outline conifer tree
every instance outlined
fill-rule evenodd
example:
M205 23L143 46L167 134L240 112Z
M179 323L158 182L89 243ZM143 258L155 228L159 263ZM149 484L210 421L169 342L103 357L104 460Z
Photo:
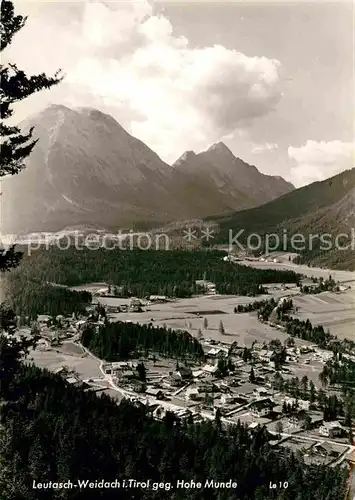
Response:
M31 153L37 141L33 137L33 127L24 132L18 126L6 125L5 121L13 117L13 105L22 100L43 89L48 89L60 82L62 78L59 71L52 77L47 77L44 73L37 75L28 76L13 63L0 64L1 91L0 116L1 153L0 158L0 177L17 174L25 167L25 160ZM1 38L0 54L11 44L14 36L25 26L27 18L20 15L15 15L13 3L8 0L1 0L0 34ZM22 256L21 252L17 252L13 245L6 250L0 241L0 272L7 271L17 266Z

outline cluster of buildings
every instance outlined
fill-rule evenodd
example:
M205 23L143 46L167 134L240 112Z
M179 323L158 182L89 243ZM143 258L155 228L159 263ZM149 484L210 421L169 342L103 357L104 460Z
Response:
M329 440L345 441L349 431L338 421L324 421L321 411L311 409L309 401L297 400L274 390L272 382L276 372L274 356L276 348L265 343L254 343L249 350L250 358L243 358L244 346L232 345L221 342L204 339L202 343L205 353L206 359L203 365L183 364L164 370L154 367L156 362L151 360L143 360L146 370L146 380L140 379L137 368L139 363L135 360L121 361L103 364L103 370L117 386L125 391L130 399L141 402L149 408L154 418L162 419L168 411L183 419L187 418L196 421L207 418L214 418L218 410L224 422L233 424L239 421L246 423L251 431L261 425L265 425L270 431L275 433L275 425L279 423L283 430L279 435L312 435L315 440L306 451L310 456L319 455L333 456ZM53 325L53 318L44 315L38 316L38 324L44 337L46 333L55 332L55 338L74 337L88 321L92 321L90 314L95 314L94 306L86 318L81 318L57 316ZM286 365L281 366L282 377L287 378L294 376L292 365L309 363L316 361L325 363L333 354L310 345L291 345L286 348ZM132 298L123 306L127 311L138 312L145 306L155 303L163 303L169 300L166 296L150 296L148 300ZM75 374L62 366L57 372L71 385L84 385ZM197 280L196 285L212 295L216 293L215 284L206 280ZM230 365L222 375L219 367L223 359L233 364L231 369ZM103 318L95 316L95 323L98 327L103 322ZM110 312L110 306L105 306L106 312ZM285 407L293 409L285 412Z
M78 387L87 388L91 387L87 383L82 381L78 375L72 370L68 367L64 366L60 367L54 371L55 374L59 374L68 383L73 386Z
M324 455L329 459L338 455L325 448L333 447L328 441L335 440L345 451L349 445L349 430L339 421L324 421L323 412L310 408L310 401L293 398L273 389L272 381L275 374L274 364L271 359L273 350L266 344L254 344L252 351L252 360L245 362L239 354L241 347L236 346L231 355L231 346L220 342L209 343L205 341L203 345L206 355L206 363L201 366L178 366L167 372L159 372L147 363L147 380L145 385L133 399L142 402L149 407L154 418L164 418L167 411L174 413L180 419L188 418L197 421L208 418L213 420L218 410L225 423L232 424L241 421L252 431L260 425L265 425L270 432L286 443L290 440L290 436L304 437L310 436L313 441L309 442L306 452L313 461ZM304 362L304 356L327 360L327 355L321 349L305 346L287 348L288 359L293 362ZM109 369L120 385L130 389L135 387L131 380L125 379L125 374L134 371L134 364L128 363L112 363ZM218 363L221 358L231 359L235 369L222 378L218 372ZM252 382L250 379L252 367L254 375ZM285 377L292 377L292 373L285 373ZM275 430L282 427L281 435Z

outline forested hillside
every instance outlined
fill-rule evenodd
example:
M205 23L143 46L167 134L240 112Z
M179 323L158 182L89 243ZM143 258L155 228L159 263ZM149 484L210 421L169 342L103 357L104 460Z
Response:
M293 234L302 234L306 239L305 247L300 249L299 263L310 263L335 268L355 270L355 257L354 248L344 248L351 243L353 229L355 225L355 167L324 181L311 184L288 193L260 207L242 211L229 216L210 219L219 224L218 242L225 243L229 241L229 229L235 234L240 230L245 230L238 239L241 243L246 243L248 235L256 232L261 236L274 233L287 236L285 245L285 236L281 237L279 250L298 251L299 247L293 247L290 241ZM346 240L343 235L337 245L336 237L342 234L349 235ZM320 239L320 235L330 235L325 237L323 243ZM310 234L319 236L308 240Z
M73 313L84 313L86 308L92 301L92 295L86 291L73 291L65 287L59 287L41 281L37 279L25 278L20 274L12 273L7 300L18 316L26 316L31 320L36 320L38 314L47 314L51 316L64 315L70 315Z
M60 500L90 499L180 500L252 500L331 500L345 498L346 469L304 465L302 460L285 450L282 454L270 446L265 428L251 434L241 424L223 431L219 420L199 424L181 423L168 413L163 422L153 421L146 413L146 409L123 401L119 406L106 396L99 397L68 385L58 376L34 367L20 364L12 378L8 376L1 392L2 407L1 444L2 451L0 468L1 498L5 500ZM173 487L169 490L111 489L34 489L33 482L48 482L88 480L96 481L102 479L108 481L134 479L139 481L166 482L175 486L177 480L192 480L204 482L208 479L227 481L232 479L238 483L237 489L178 489ZM287 481L288 489L269 489L270 481L277 483Z
M338 202L355 188L355 168L353 168L321 182L316 182L292 191L278 198L259 207L254 208L237 212L231 215L212 219L219 222L223 236L229 233L223 233L229 229L244 228L246 232L261 231L262 233L274 230L277 226L285 221L294 219L314 213L319 210L333 205Z

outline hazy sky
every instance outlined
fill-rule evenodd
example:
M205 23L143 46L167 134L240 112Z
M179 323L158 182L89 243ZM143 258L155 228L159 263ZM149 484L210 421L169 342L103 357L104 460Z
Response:
M27 25L17 36L5 56L27 71L52 73L60 67L66 75L64 82L53 90L43 92L21 103L16 109L16 119L20 120L40 110L50 103L61 103L70 106L93 106L111 114L131 133L142 140L170 164L186 150L202 151L216 141L223 140L236 155L255 165L263 172L283 176L298 186L330 176L353 165L353 43L352 3L308 2L185 2L109 1L103 2L15 1L17 12L29 16Z

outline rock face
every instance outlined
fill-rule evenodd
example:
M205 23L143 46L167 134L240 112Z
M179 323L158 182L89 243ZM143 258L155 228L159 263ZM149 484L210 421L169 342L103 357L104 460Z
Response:
M243 195L247 206L239 206L238 209L245 208L250 208L252 200L257 200L259 205L274 199L294 189L293 185L282 178L263 174L254 166L248 164L239 158L235 157L224 143L220 142L211 146L207 151L197 154L190 152L186 152L173 166L177 171L200 178L209 178L221 194L225 196L230 197L233 205L233 198Z
M64 228L79 225L116 230L122 228L159 224L175 220L225 213L258 205L293 189L292 185L280 178L265 176L233 155L227 147L221 143L212 146L208 151L197 155L191 151L186 153L171 167L141 141L131 136L110 116L92 108L71 109L54 104L20 126L25 129L34 126L34 136L39 140L27 162L27 168L18 175L2 180L2 233L28 233L38 231L58 231Z

